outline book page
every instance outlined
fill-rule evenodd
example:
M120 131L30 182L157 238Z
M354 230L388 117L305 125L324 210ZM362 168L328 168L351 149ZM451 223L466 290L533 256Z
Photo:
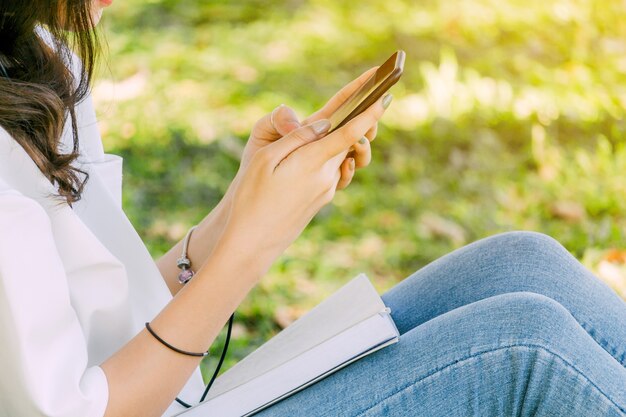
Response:
M218 378L211 389L207 398L210 399L249 381L298 356L310 349L347 329L385 309L385 305L366 275L361 273L333 294L238 363Z
M370 317L285 363L244 384L239 385L221 395L204 402L175 416L204 417L237 417L248 416L281 400L286 398L369 354L399 341L399 333L390 315L386 310Z

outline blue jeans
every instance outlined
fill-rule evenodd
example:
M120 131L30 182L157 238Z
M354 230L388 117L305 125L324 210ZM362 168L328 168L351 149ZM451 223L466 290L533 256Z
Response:
M544 235L528 232L515 232L495 236L473 243L436 261L413 274L382 296L402 334L399 342L352 364L323 380L257 414L262 417L281 416L626 416L626 303L588 271L555 240Z

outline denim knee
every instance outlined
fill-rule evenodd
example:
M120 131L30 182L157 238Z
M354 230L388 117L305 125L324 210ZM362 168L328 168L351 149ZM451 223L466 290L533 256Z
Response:
M497 310L496 321L500 321L500 332L499 337L501 342L516 345L524 345L557 348L565 343L570 343L570 333L566 330L579 325L571 314L563 305L553 299L537 293L529 292L514 292L496 296L483 301L492 312Z
M552 282L561 281L570 282L574 275L581 275L583 268L569 252L557 241L551 237L541 233L525 231L517 231L495 235L481 240L467 247L469 251L464 254L470 256L483 272L487 270L494 276L499 277L506 275L509 280L516 281L522 280L533 286L532 282L539 283L547 279Z
M483 393L482 403L495 400L489 407L492 415L513 415L510 409L518 410L530 406L545 407L553 399L557 405L551 413L537 413L543 415L561 415L553 412L558 408L571 410L583 405L581 398L594 398L594 404L589 406L598 410L598 415L622 415L614 412L610 414L606 410L624 410L619 406L625 399L623 389L625 370L586 333L566 308L552 298L530 292L515 292L502 294L477 301L446 313L409 332L404 340L415 338L419 345L417 369L426 377L419 379L420 386L411 394L420 396L418 402L426 401L430 398L446 398L454 392L466 395L459 399L470 407L453 415L468 415L480 408L475 399ZM425 344L432 347L426 360L421 352ZM565 408L570 394L575 405ZM435 403L433 407L445 407L444 402ZM430 369L425 369L424 363L430 364ZM441 412L432 415L452 415ZM563 415L574 415L569 411Z
M484 243L496 248L500 252L510 253L517 256L523 254L527 256L532 256L535 254L570 254L557 240L550 236L542 233L530 231L513 231L499 234L483 239Z

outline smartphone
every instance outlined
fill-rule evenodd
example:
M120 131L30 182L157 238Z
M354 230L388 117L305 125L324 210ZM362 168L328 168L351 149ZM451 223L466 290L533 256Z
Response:
M402 74L405 60L405 52L399 49L386 61L377 70L372 76L365 81L363 85L348 98L330 117L331 126L329 133L341 127L368 108L389 90L400 78Z

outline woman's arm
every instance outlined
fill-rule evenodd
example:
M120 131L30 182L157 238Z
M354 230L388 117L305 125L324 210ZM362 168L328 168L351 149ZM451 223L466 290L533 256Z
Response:
M321 120L299 129L257 152L246 169L238 173L226 225L215 247L194 278L184 286L152 322L154 330L164 339L178 348L194 352L204 351L210 346L229 317L275 260L299 235L315 214L334 197L348 150L376 124L391 100L391 96L386 96L343 127L327 135L331 123L327 120ZM173 351L158 342L145 329L101 365L107 379L109 394L105 417L130 416L160 416L172 402L200 361L199 357L187 356Z
M171 302L151 322L151 326L158 335L176 347L189 351L202 352L213 342L229 317L270 266L274 256L243 248L227 236L218 242L205 264L198 270L196 276L178 292ZM173 351L161 344L144 329L121 349L100 365L106 374L109 390L109 397L105 417L132 416L161 416L200 363L200 357L187 356Z

